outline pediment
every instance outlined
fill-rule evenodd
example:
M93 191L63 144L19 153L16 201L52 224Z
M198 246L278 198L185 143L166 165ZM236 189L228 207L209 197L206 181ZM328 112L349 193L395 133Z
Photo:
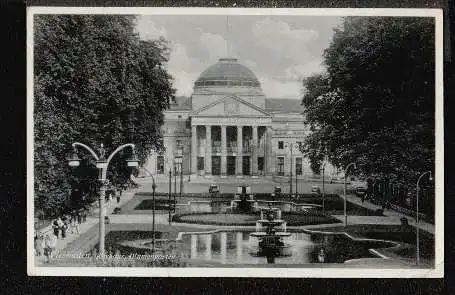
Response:
M261 108L257 106L235 96L227 96L222 98L193 112L191 116L208 116L212 117L227 116L235 116L266 117L271 117L271 115Z

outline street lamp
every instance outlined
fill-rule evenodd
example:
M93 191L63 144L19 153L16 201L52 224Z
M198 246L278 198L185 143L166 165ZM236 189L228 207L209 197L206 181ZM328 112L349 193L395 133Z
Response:
M103 144L101 144L99 157L91 148L84 144L77 142L72 144L73 149L73 153L72 157L68 159L68 165L71 167L76 167L80 165L80 160L77 155L77 146L83 147L95 158L96 162L96 166L99 170L99 176L98 180L101 182L99 201L99 233L100 237L99 248L99 256L104 257L105 240L104 207L104 203L106 187L106 176L108 167L110 162L114 155L118 153L121 150L127 147L131 147L133 152L131 158L127 160L128 167L137 167L139 163L138 162L135 152L135 145L130 143L119 146L116 150L114 150L110 156L106 160Z
M346 228L347 224L347 188L346 179L348 172L348 168L349 170L350 166L354 166L354 169L356 169L356 165L355 162L351 162L353 163L348 164L345 170L344 181L344 213L345 221L344 225Z
M322 164L322 203L323 215L325 215L325 170L326 160L324 160Z
M154 253L155 249L155 209L156 211L155 202L155 191L157 186L156 185L155 180L153 175L151 173L152 179L152 201L153 205L152 216L152 231L153 235L152 236L152 253Z
M416 188L416 232L417 230L416 239L416 264L419 265L420 261L420 250L419 231L419 183L421 179L425 174L429 174L429 180L432 181L432 176L431 171L428 171L421 174L417 181Z

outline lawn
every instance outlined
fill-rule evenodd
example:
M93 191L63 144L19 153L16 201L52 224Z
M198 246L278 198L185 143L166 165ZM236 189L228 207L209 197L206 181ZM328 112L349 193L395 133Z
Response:
M412 226L390 225L375 225L369 224L367 225L349 225L346 227L340 226L325 228L318 228L317 230L336 232L346 232L354 236L368 238L389 240L401 243L405 243L402 246L396 249L384 250L404 258L415 258L416 232L416 228ZM420 229L419 240L420 238L420 253L422 258L430 259L434 259L435 249L434 235Z

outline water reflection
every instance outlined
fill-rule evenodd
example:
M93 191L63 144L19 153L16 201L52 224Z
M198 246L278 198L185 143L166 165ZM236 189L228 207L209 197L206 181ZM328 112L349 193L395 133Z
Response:
M257 243L251 241L249 234L252 232L242 231L235 232L222 232L211 234L198 234L184 235L179 249L186 257L196 260L205 260L217 263L226 264L263 264L267 263L288 264L323 263L342 263L347 260L357 258L376 257L368 251L371 248L378 248L390 246L389 243L377 241L354 241L343 235L335 235L309 234L301 232L293 232L290 238L290 242L292 245L292 255L285 257L259 257ZM321 259L321 249L323 254Z

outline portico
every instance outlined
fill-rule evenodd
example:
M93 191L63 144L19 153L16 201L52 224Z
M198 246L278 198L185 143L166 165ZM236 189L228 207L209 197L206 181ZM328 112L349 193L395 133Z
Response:
M191 162L192 174L197 175L203 175L207 177L214 175L225 177L234 175L241 177L248 175L256 177L260 174L265 174L267 170L264 159L266 154L267 131L271 124L271 119L266 117L262 118L256 118L254 121L250 118L228 117L200 117L194 116L191 125L192 145Z

